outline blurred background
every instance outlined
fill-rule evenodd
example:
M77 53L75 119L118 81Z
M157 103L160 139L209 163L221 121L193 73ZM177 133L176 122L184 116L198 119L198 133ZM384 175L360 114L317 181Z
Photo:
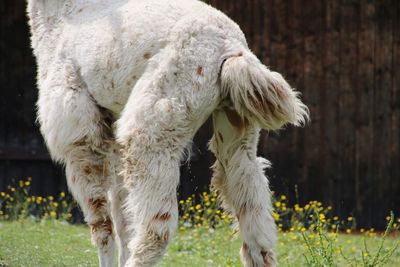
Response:
M310 109L312 121L304 128L288 128L278 132L263 132L258 153L273 162L273 167L267 171L272 189L277 195L285 194L291 203L305 203L311 200L318 200L333 207L334 213L340 216L354 215L360 227L384 227L386 217L391 209L398 217L400 212L400 159L399 152L400 126L400 1L393 0L359 1L346 0L336 1L313 0L309 1L291 0L211 0L207 2L226 13L241 26L253 51L270 68L283 74L292 86L303 93L303 100ZM0 1L0 191L4 190L11 181L32 177L32 194L54 195L66 189L66 185L63 168L51 162L35 121L35 103L38 95L35 83L36 68L30 45L24 0ZM211 125L209 121L197 134L193 147L193 155L189 162L181 167L180 197L184 197L207 189L211 175L210 167L214 160L207 148L207 143L211 136Z

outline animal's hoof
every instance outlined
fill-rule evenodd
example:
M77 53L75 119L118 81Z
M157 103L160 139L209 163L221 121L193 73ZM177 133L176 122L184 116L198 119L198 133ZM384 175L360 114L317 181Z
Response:
M243 243L241 250L241 257L243 264L244 262L245 267L276 267L277 265L275 254L272 249L264 250L260 251L259 249L249 247L246 243Z
M268 250L266 251L262 251L261 254L263 258L264 262L264 267L273 267L277 266L277 262L276 259L275 254L272 250Z

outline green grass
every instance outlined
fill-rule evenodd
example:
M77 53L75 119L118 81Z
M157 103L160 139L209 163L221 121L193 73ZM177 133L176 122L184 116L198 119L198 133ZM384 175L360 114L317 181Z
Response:
M57 221L44 221L36 223L26 221L22 223L12 222L0 222L0 266L88 266L97 266L97 251L90 243L90 236L88 228L84 226L76 226ZM222 227L217 230L211 230L203 228L179 231L170 245L166 254L159 266L183 266L187 267L206 266L241 266L238 253L240 246L239 238L227 227ZM291 233L280 233L277 249L280 266L305 266L305 259L304 255L307 251L300 233L293 232ZM339 235L338 241L334 243L334 247L340 245L346 257L356 257L361 258L361 254L364 247L364 236L350 235ZM400 251L396 250L385 267L400 267ZM371 253L377 250L380 242L379 237L368 237L366 240ZM337 260L337 266L349 266L340 254L336 247L333 254ZM399 238L388 238L385 242L384 249L389 249L399 242ZM308 234L313 239L314 234Z

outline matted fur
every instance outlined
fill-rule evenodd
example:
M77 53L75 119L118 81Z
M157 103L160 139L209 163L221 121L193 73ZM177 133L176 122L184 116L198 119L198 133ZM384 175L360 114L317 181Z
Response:
M276 228L271 214L272 210L268 181L262 170L270 163L255 155L260 129L276 130L287 124L302 125L308 118L308 111L298 95L278 73L271 71L260 62L249 49L241 29L224 14L198 0L28 0L28 13L32 36L32 47L37 60L39 97L38 114L41 130L53 159L65 164L69 189L79 204L91 229L93 243L98 247L100 266L114 266L114 243L119 245L119 266L153 266L160 260L177 227L178 215L176 191L179 181L179 167L183 154L196 132L209 116L213 116L214 134L209 146L216 156L212 188L220 193L225 208L237 217L242 241L241 258L244 265L249 267L277 265L273 250L276 237Z

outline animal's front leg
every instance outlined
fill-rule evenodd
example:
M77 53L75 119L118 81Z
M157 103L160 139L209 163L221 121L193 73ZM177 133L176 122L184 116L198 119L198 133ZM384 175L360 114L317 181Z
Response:
M240 235L243 242L241 250L241 257L243 264L247 267L269 267L276 266L276 261L273 250L276 238L276 227L272 215L272 208L270 198L270 192L267 179L263 173L263 169L268 166L268 162L264 159L256 157L256 150L259 128L245 119L241 119L233 109L227 108L215 112L213 117L214 121L214 135L211 144L211 148L217 158L214 168L214 173L212 184L216 190L220 193L225 208L236 216L238 220L240 229Z

